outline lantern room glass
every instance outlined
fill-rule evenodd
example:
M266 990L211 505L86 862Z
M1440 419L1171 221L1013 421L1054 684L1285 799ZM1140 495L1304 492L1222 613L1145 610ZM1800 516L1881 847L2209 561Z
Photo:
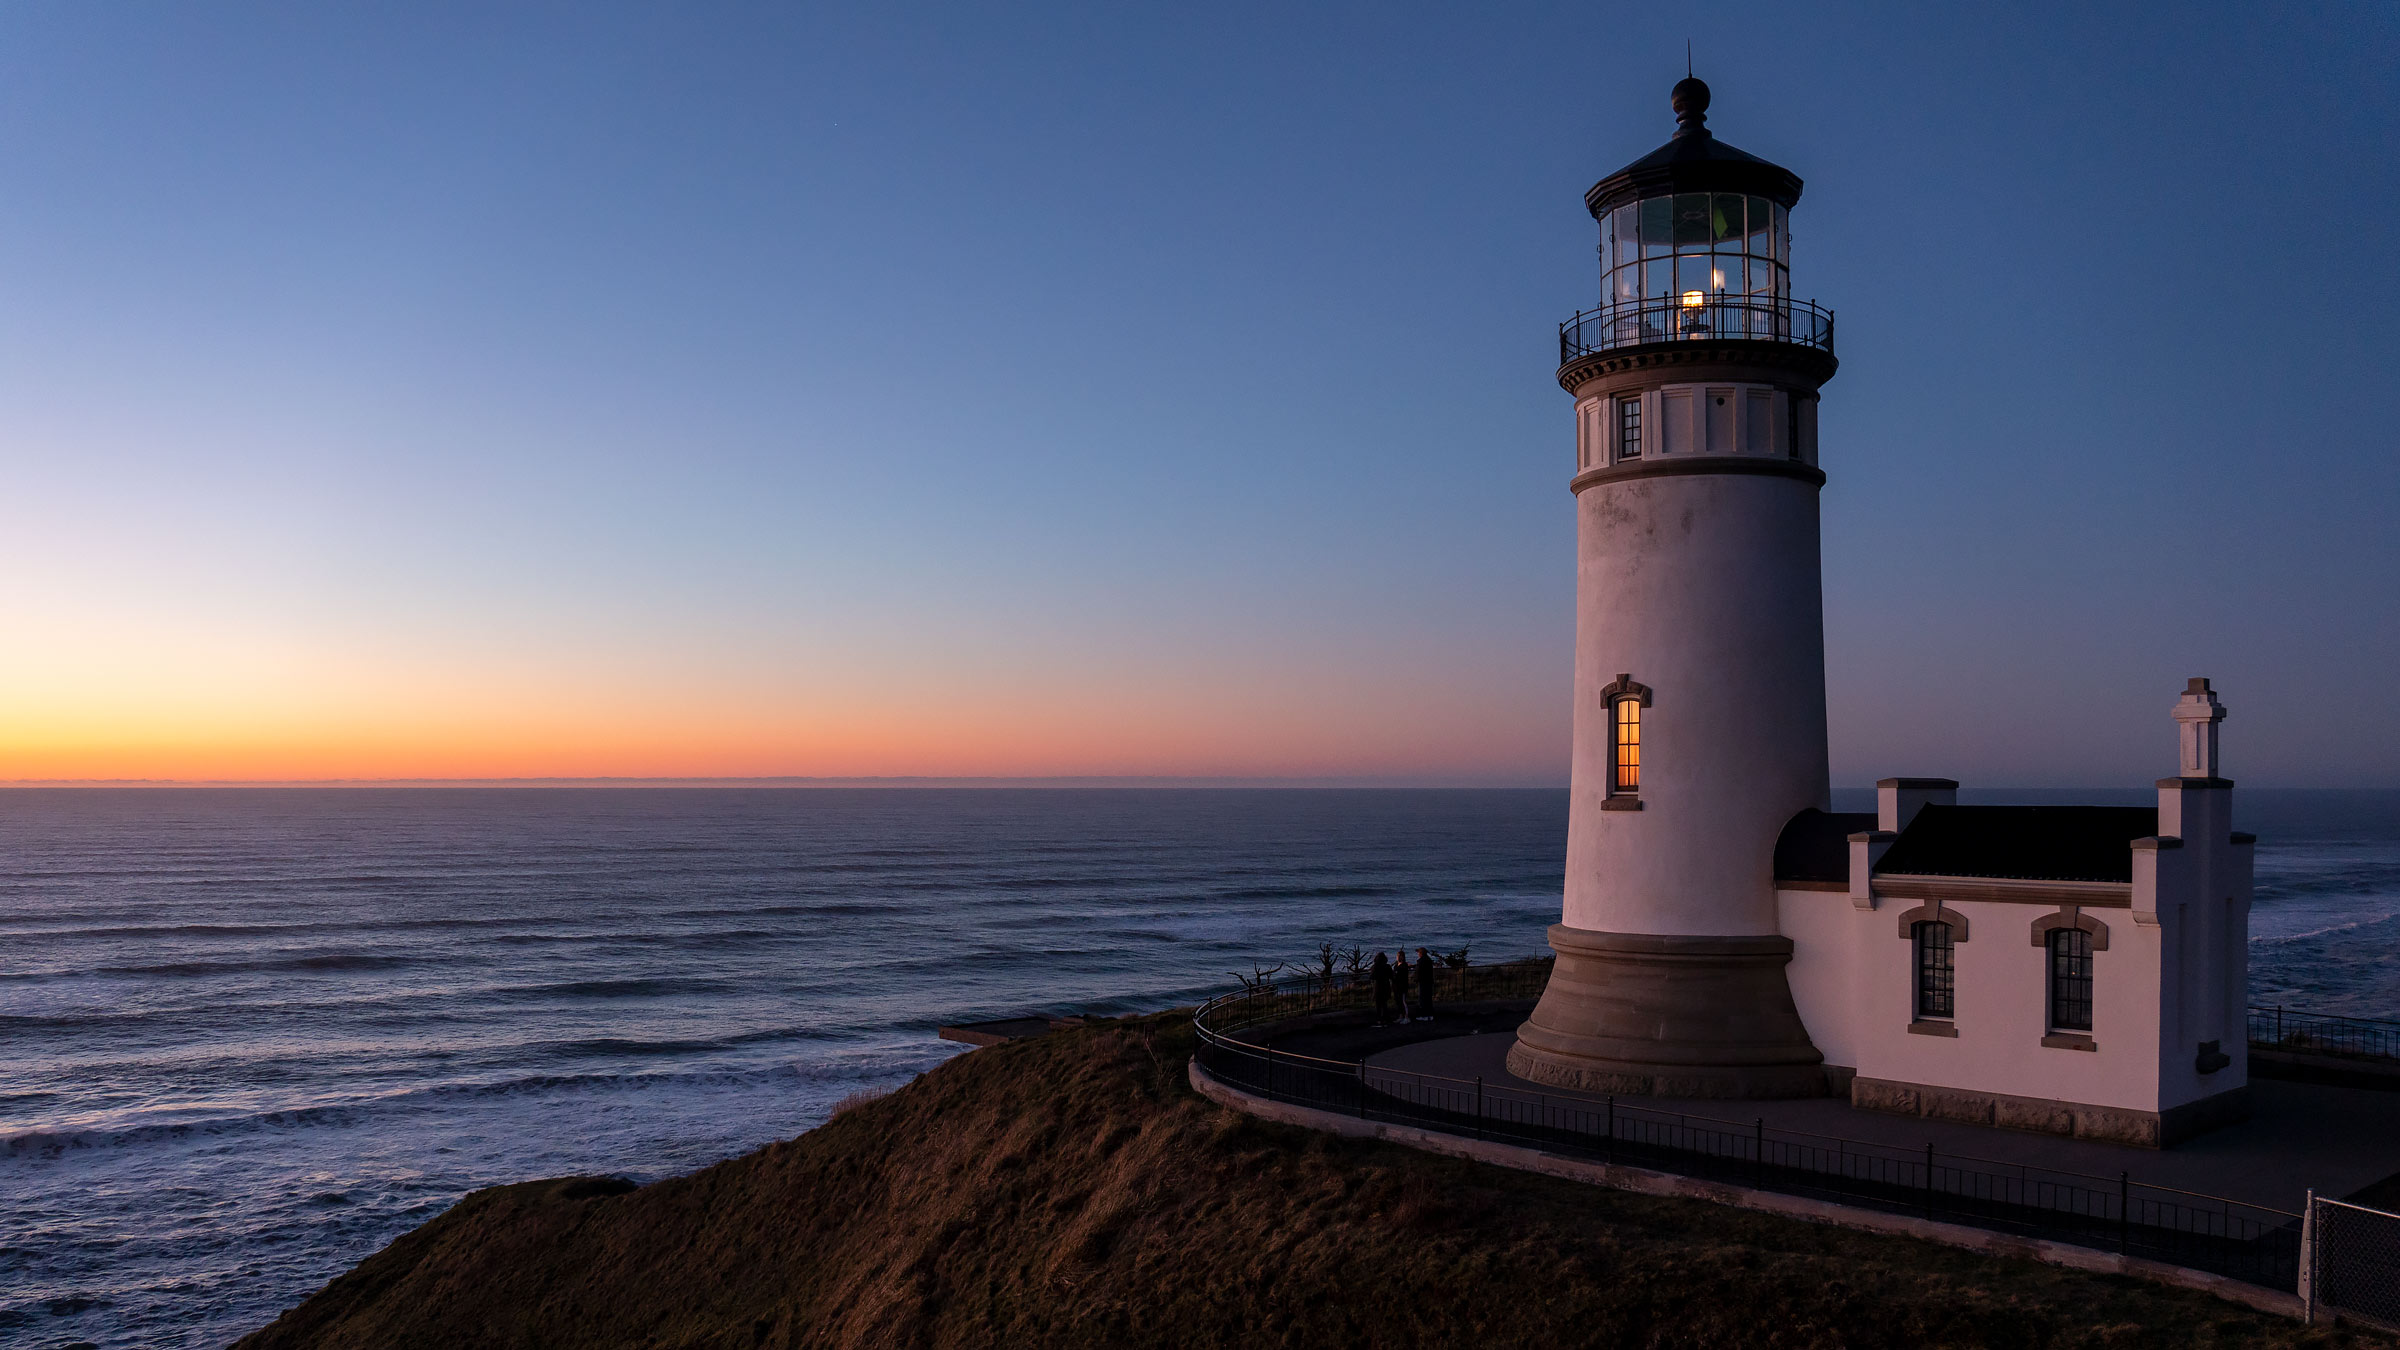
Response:
M1790 295L1787 209L1765 198L1735 193L1683 193L1653 197L1617 207L1600 224L1605 297L1610 305L1641 303L1618 322L1634 331L1619 335L1619 341L1646 341L1678 336L1784 337L1790 320L1778 312Z

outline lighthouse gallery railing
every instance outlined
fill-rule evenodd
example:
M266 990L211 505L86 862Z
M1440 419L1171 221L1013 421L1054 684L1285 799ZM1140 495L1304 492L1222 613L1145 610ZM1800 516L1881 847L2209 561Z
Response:
M1561 364L1592 352L1654 343L1707 340L1734 340L1790 343L1833 352L1834 313L1811 302L1762 296L1693 292L1683 297L1651 297L1615 303L1579 313L1560 326Z

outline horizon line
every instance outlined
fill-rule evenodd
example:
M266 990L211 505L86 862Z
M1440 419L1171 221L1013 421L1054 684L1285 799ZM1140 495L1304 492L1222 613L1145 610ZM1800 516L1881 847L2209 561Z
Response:
M234 779L100 778L0 779L0 790L54 789L299 788L783 788L787 789L868 788L896 789L962 787L999 788L1330 789L1562 791L1570 784L1494 777L1427 775L1314 775L1308 776L1142 775L626 776L567 777ZM1964 792L2142 791L2150 784L2109 784L2015 784L1961 785ZM2252 791L2400 791L2400 786L2268 786ZM1872 791L1873 782L1833 786L1836 791Z

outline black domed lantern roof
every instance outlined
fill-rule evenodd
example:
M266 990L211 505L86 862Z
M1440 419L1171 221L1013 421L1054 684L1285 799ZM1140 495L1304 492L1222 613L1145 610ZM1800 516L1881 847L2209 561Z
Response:
M1645 198L1683 192L1730 192L1764 197L1788 209L1797 203L1803 181L1789 170L1718 141L1704 125L1711 92L1703 81L1690 76L1675 84L1670 98L1679 126L1671 141L1598 182L1586 194L1587 208L1598 219L1617 206Z

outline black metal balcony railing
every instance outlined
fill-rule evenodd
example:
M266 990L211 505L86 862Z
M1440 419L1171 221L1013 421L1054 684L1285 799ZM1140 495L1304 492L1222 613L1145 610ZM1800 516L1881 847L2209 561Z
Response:
M1255 1095L1332 1112L1883 1210L2137 1255L2283 1290L2295 1286L2300 1257L2299 1215L2251 1203L2114 1178L1899 1146L1649 1108L1633 1102L1368 1066L1357 1060L1324 1059L1273 1047L1265 1031L1273 1024L1370 1005L1370 990L1356 984L1268 983L1212 1000L1195 1011L1198 1063L1218 1080ZM1444 992L1465 1000L1534 996L1550 970L1547 961L1465 970Z
M2400 1022L2322 1014L2274 1006L2251 1005L2248 1010L2248 1039L2253 1048L2367 1060L2400 1060Z
M1812 302L1766 297L1694 294L1688 298L1654 297L1612 304L1579 313L1560 327L1561 364L1586 354L1636 345L1677 341L1726 340L1779 342L1813 347L1830 354L1833 350L1834 314Z

